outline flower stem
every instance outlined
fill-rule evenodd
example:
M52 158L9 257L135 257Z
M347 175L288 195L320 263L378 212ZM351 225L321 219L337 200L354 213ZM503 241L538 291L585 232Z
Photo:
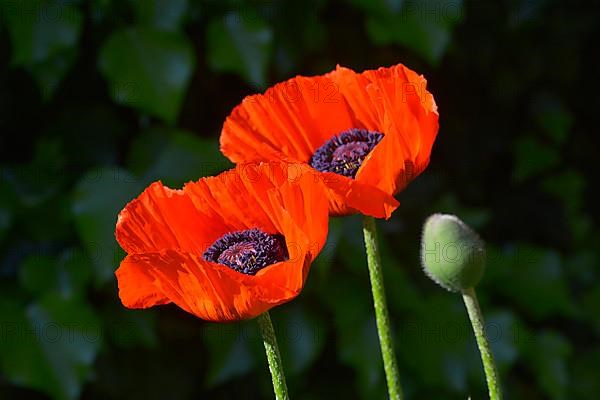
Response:
M378 247L376 225L373 217L368 216L364 216L363 223L363 232L367 256L367 260L374 304L377 326L388 389L389 398L395 400L401 400L403 397L399 377L398 369L393 347L389 316L387 308L381 263Z
M276 399L279 400L289 400L285 377L283 369L283 365L272 323L268 312L265 312L257 317L267 357L270 372L272 377L272 381Z
M502 400L502 395L500 385L499 376L493 356L485 330L484 320L482 315L474 288L468 288L462 292L463 299L466 306L480 352L485 372L489 395L491 400Z

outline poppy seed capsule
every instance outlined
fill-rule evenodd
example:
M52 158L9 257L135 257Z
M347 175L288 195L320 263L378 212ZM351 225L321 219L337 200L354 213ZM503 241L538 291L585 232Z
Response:
M477 234L456 216L445 214L434 214L426 220L423 230L421 248L421 262L426 274L437 283L448 290L458 292L476 286L482 278L485 264L485 247L483 242Z

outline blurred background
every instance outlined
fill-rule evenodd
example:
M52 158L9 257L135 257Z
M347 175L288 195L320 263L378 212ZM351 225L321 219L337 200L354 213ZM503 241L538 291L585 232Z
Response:
M482 399L487 397L481 364L460 297L441 290L423 275L418 259L421 222L432 212L454 212L478 230L488 243L488 270L478 292L508 399L596 399L600 391L599 192L597 128L600 124L600 80L596 55L600 28L599 11L586 1L508 0L493 2L450 0L306 0L301 2L233 0L0 0L0 399L271 399L272 390L256 323L206 324L171 305L138 312L124 309L119 302L113 273L123 256L113 237L117 211L157 178L173 187L226 169L230 165L218 152L218 136L225 117L243 97L298 74L311 75L329 72L337 63L359 70L402 63L426 76L439 106L441 127L428 170L398 196L402 204L389 221L379 223L385 276L402 378L408 399ZM385 383L379 353L359 218L332 219L327 246L312 269L307 285L297 300L272 311L294 399L385 399Z

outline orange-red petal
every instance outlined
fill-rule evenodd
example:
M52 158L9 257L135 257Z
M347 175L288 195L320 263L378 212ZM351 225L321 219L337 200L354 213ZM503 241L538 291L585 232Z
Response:
M127 256L117 271L119 279L119 295L122 300L130 298L136 289L137 279L127 279L134 276L130 271L143 271L144 275L152 278L158 290L179 307L203 319L213 321L229 321L253 317L263 312L273 305L264 301L260 292L267 289L253 283L251 276L238 273L227 267L205 261L201 256L183 253L172 250L156 253L136 254ZM283 291L276 288L278 296Z
M128 253L138 253L155 252L168 249L177 249L192 252L202 251L200 244L217 235L222 234L220 230L215 228L215 219L211 219L194 205L191 197L182 190L176 190L166 187L159 182L154 182L140 196L129 203L120 213L118 217L115 234L117 240L123 249Z
M261 94L246 97L233 111L225 121L220 139L221 151L235 163L245 163L272 160L282 160L294 162L307 162L315 150L334 134L341 132L354 126L354 119L337 85L327 75L311 77L299 76L278 84Z
M135 263L131 263L128 256L122 263L115 273L117 277L119 288L119 295L123 305L129 308L148 308L157 305L167 304L171 302L167 296L161 291L159 281L152 276L147 269L141 267Z
M339 66L333 71L325 75L312 77L298 77L274 86L262 95L249 96L233 111L224 124L221 137L221 151L235 163L288 160L308 162L314 151L333 136L351 128L362 128L383 133L384 137L364 161L352 183L342 178L327 178L330 189L330 211L333 216L359 212L371 216L388 218L398 205L393 196L424 170L427 165L438 128L438 114L433 96L426 90L426 79L400 64L391 68L381 68L360 73ZM319 92L318 88L336 88L330 93Z
M330 172L322 173L323 179L328 188L330 215L339 216L353 214L357 212L377 218L389 218L395 209L399 206L399 202L391 195L373 186L367 185L357 180Z
M337 83L360 123L385 134L382 140L369 155L357 173L356 180L377 187L387 193L394 194L402 189L426 167L438 128L438 119L437 108L431 94L427 91L425 79L401 64L392 67L366 71L359 74L347 68L339 67L331 74L332 79Z
M226 321L253 317L298 295L304 285L310 265L323 246L327 236L328 208L324 185L318 175L305 165L277 163L257 165L241 165L216 177L204 178L177 191L166 188L159 183L152 184L140 197L129 204L121 214L117 228L117 236L129 254L116 272L119 284L119 294L125 307L140 308L172 302L187 311L204 319L214 321ZM203 251L224 233L258 227L264 231L284 234L290 260L266 267L253 276L240 273L226 266L206 261L202 257ZM191 221L181 221L187 212L191 217ZM179 212L172 209L181 205Z

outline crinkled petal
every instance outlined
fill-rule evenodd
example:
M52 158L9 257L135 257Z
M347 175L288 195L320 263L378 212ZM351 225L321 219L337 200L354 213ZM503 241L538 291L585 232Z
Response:
M366 87L366 91L370 97L380 119L378 130L386 135L364 161L356 176L356 180L379 188L387 193L394 194L401 190L428 166L432 147L439 128L437 108L432 95L426 89L426 79L400 64L394 67L363 72L363 76L370 82Z
M377 188L338 174L327 172L322 174L327 187L329 188L329 207L331 215L338 216L353 214L357 212L377 218L384 218L389 219L394 210L399 206L399 202L391 195Z
M125 306L149 307L155 304L132 300L140 293L138 289L140 273L153 281L157 291L184 310L208 321L231 321L255 317L270 308L294 297L297 293L275 285L265 286L252 276L239 273L225 266L208 262L198 255L182 253L172 250L168 250L161 252L129 255L123 261L117 272L119 283L119 296Z
M165 295L160 288L160 282L138 263L131 262L131 259L126 258L116 272L116 275L119 287L119 295L123 305L129 308L148 308L157 305L167 304L171 302Z
M383 133L384 137L365 159L355 178L358 183L352 184L342 179L330 179L330 212L334 215L344 215L358 211L368 215L389 217L398 204L393 197L426 168L438 129L437 107L432 95L426 90L426 79L400 64L391 67L357 73L341 66L326 75L311 77L298 77L274 86L263 95L249 96L233 111L224 125L221 137L221 150L228 158L237 163L260 161L292 161L308 162L315 150L332 137L351 128L361 128ZM327 95L328 88L336 89Z
M315 150L332 136L354 126L354 119L337 85L326 75L314 77L299 76L276 85L263 94L248 96L233 111L224 124L220 138L221 150L229 159L237 163L245 163L270 160L282 160L294 162L307 162Z
M189 196L181 190L174 190L164 186L159 182L154 182L142 194L128 204L120 213L118 217L115 234L118 242L127 253L138 253L155 252L167 249L177 249L190 252L196 252L201 251L200 244L221 235L222 231L216 223L215 218L204 213L196 207Z
M301 164L265 163L258 165L241 165L226 173L187 184L183 190L173 191L156 182L122 212L117 229L118 241L132 251L123 261L116 273L119 284L119 295L124 305L131 308L143 308L170 302L203 319L214 321L227 321L254 317L274 306L290 300L299 294L305 282L310 265L325 243L328 225L328 203L323 182L311 168ZM224 233L258 227L266 232L283 234L290 255L289 259L266 267L253 276L240 273L226 266L206 261L202 257L203 251ZM191 220L187 222L178 212L189 212ZM172 209L180 206L179 211Z

